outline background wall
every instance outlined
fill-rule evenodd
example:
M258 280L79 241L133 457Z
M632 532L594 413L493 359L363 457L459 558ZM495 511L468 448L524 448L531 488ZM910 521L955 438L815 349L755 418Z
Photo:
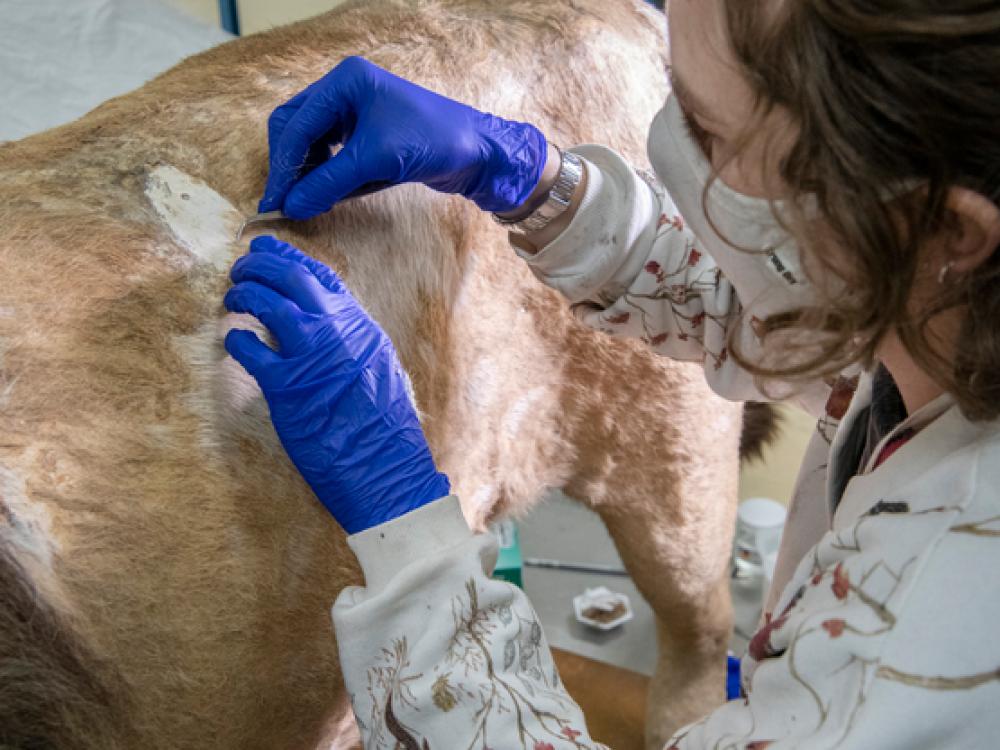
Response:
M319 14L339 4L343 0L254 0L238 0L242 34L249 34ZM218 0L166 0L166 2L182 9L201 20L215 25L219 25Z
M763 459L744 466L741 473L739 495L741 500L753 497L769 497L785 504L790 500L799 467L809 440L815 430L816 420L798 408L782 404L778 407L781 418L781 432L775 444L763 452Z

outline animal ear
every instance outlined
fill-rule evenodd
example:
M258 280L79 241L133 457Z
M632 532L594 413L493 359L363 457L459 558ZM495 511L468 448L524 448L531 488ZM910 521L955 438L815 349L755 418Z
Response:
M959 274L971 273L992 256L1000 247L1000 206L982 194L966 188L956 187L950 190L947 201L948 208L957 221L956 231L947 246L945 264Z

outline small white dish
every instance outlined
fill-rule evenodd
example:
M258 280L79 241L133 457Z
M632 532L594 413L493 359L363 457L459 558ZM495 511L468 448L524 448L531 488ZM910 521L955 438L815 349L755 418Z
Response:
M587 590L583 593L574 597L573 602L576 619L583 624L602 631L608 631L618 627L634 618L634 613L629 598L624 594L613 592L605 587L599 587ZM595 618L592 614L588 617L587 612L596 609L603 612L611 613L624 608L622 613L609 620Z

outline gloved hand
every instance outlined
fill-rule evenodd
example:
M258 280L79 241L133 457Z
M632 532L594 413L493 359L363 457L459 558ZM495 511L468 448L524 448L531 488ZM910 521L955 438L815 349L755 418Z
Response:
M520 207L538 185L548 153L544 135L532 125L497 118L436 94L400 78L359 57L350 57L272 113L269 121L270 171L260 212L282 209L289 218L304 219L323 213L345 198L406 182L421 182L440 192L461 194L475 202L483 211L508 212ZM343 143L343 149L331 157L330 146Z
M287 453L326 508L349 534L356 533L393 519L450 493L448 478L437 471L407 390L407 380L388 336L369 317L331 269L271 236L259 236L251 242L250 253L237 260L230 274L234 285L225 295L224 306L232 312L253 314L272 332L280 347L275 352L250 331L234 329L225 338L226 349L258 382L269 406L272 422Z

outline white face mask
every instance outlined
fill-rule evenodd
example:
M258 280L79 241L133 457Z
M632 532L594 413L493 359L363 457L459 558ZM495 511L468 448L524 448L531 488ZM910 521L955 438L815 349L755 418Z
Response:
M654 120L648 147L651 163L687 225L735 288L743 307L754 317L762 319L777 312L787 311L815 301L815 293L802 270L801 255L795 240L776 219L769 201L738 193L716 178L706 196L705 189L711 178L712 168L701 149L688 132L681 109L672 94ZM781 203L775 203L775 209L781 211Z

